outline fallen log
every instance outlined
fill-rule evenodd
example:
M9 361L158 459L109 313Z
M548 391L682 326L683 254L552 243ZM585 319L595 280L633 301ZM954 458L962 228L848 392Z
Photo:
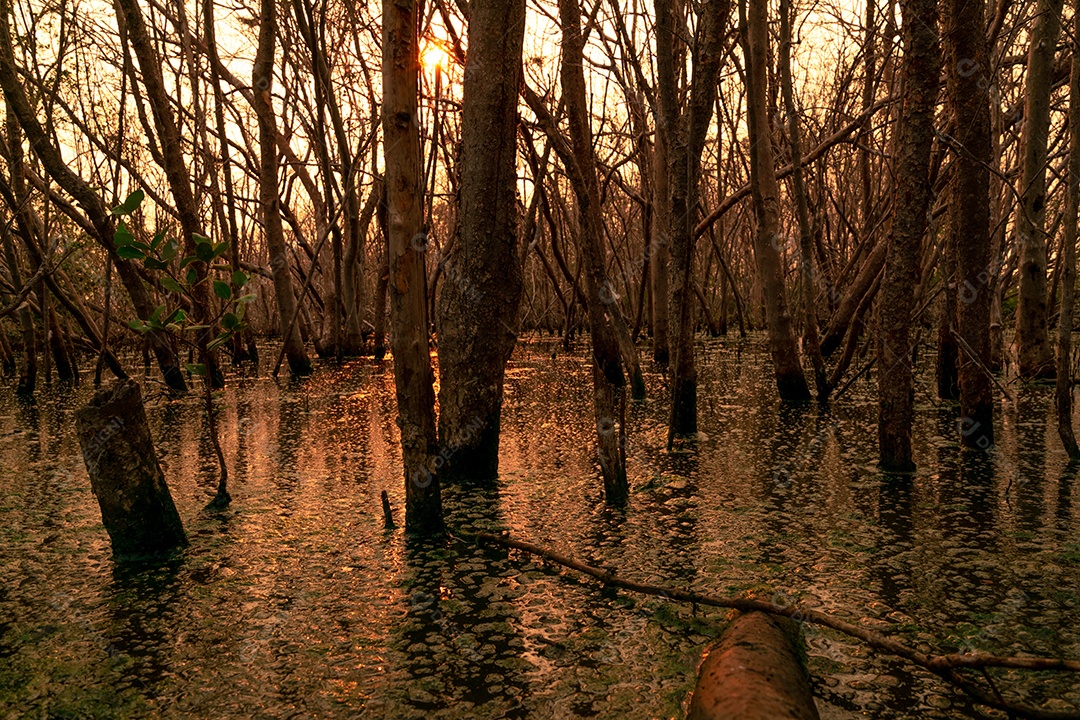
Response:
M696 685L691 698L688 720L819 720L809 681L796 644L801 629L794 621L758 612L752 612L738 616L708 653L700 666Z
M948 681L965 692L976 703L1032 720L1080 720L1080 710L1048 710L1005 699L1004 695L986 673L986 669L999 668L1038 671L1059 671L1080 672L1080 660L1013 656L999 656L980 651L945 654L924 653L911 647L899 640L819 611L796 604L781 604L749 597L724 597L704 594L678 588L638 582L619 577L614 570L597 568L538 545L488 533L464 534L460 530L457 534L461 539L490 543L532 554L599 580L605 585L673 601L711 607L736 609L745 612L755 611L830 628L861 641L881 652L899 657ZM980 682L960 670L977 670L985 682Z
M151 438L138 382L130 380L119 380L95 393L90 402L76 413L77 433L93 491L101 509L103 523L110 537L114 554L120 556L156 554L186 545L187 538L158 461Z

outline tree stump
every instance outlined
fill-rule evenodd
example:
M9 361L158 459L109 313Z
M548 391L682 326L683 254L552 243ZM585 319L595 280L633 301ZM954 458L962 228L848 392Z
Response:
M157 459L143 405L140 386L134 380L119 380L97 392L88 404L76 413L77 433L93 491L101 509L103 523L111 539L114 554L121 556L159 553L187 544L186 535Z
M798 628L791 620L778 618L759 612L750 612L737 618L702 661L687 720L819 720L808 679L795 643Z

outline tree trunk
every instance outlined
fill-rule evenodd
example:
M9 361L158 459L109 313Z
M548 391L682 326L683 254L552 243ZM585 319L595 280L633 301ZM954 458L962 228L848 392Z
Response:
M919 274L920 247L926 231L932 189L928 178L934 134L933 120L939 85L940 58L938 49L937 12L935 0L908 0L902 5L903 67L905 96L901 112L897 150L899 154L893 203L894 215L879 303L878 381L879 385L879 466L888 471L910 471L914 469L911 444L914 393L911 344L909 339L912 308Z
M625 463L625 429L624 425L625 383L618 342L610 315L620 309L604 301L610 287L606 275L602 247L603 229L598 178L596 172L583 68L584 37L581 32L579 0L559 0L559 8L563 35L561 69L563 96L567 111L572 154L570 171L577 200L581 229L579 236L579 253L585 268L588 313L593 351L592 373L595 417L598 436L599 459L605 487L605 499L609 504L620 505L626 502L628 491Z
M157 459L142 401L140 386L134 380L118 380L109 387L98 391L87 405L76 413L77 433L93 491L100 506L104 526L109 534L115 555L141 555L168 551L188 544L183 527Z
M667 154L662 133L657 133L653 147L653 188L652 237L650 247L650 278L652 286L652 309L653 353L654 361L667 366L670 357L669 346L668 298L669 288L669 243L671 223Z
M31 396L35 390L37 374L36 334L30 307L28 301L17 312L21 333L23 348L23 356L19 371L19 377L16 389L17 394L24 397ZM23 283L17 257L11 237L10 231L3 230L3 239L5 258L9 270L8 275L13 287L18 291L22 289Z
M233 273L241 271L240 240L237 221L236 195L233 181L232 168L225 116L225 98L222 90L219 67L220 63L215 31L215 0L202 0L204 38L207 50L209 79L214 99L214 119L220 156L221 172L223 177L224 207L219 207L218 212L225 217L220 230L230 244L229 255ZM244 333L235 333L233 339L233 362L238 363L248 359L257 366L257 352L252 341L245 349ZM233 284L233 293L238 296L240 288ZM245 333L250 337L250 330Z
M768 113L767 90L769 46L767 4L751 2L745 24L744 50L746 58L747 100L749 120L751 182L758 227L754 242L754 254L764 299L771 353L778 390L781 398L788 401L804 401L811 398L801 363L786 296L781 251L779 188L777 183Z
M345 340L343 350L346 355L359 355L363 350L363 338L362 323L364 304L364 290L365 246L368 230L381 198L381 180L376 179L361 212L357 227L346 249L342 282L343 301L345 312Z
M406 531L417 534L436 535L444 530L438 470L435 461L437 449L433 379L428 339L427 292L424 248L426 239L422 233L422 191L418 107L419 73L418 14L417 0L383 0L383 134L388 237L391 338L406 490Z
M469 19L470 42L465 64L462 108L458 238L446 263L455 269L447 278L438 299L440 443L444 453L453 450L444 468L451 476L491 482L498 476L498 456L505 367L517 339L518 311L523 282L516 201L518 94L520 84L525 17L525 0L496 0L472 4Z
M674 325L673 338L669 337L672 395L668 437L669 447L675 437L693 435L697 430L697 377L693 346L692 276L701 158L712 117L719 70L723 55L723 35L730 7L729 0L709 0L702 4L692 48L693 70L685 109L680 113L677 100L676 43L681 42L686 25L672 0L655 0L656 15L658 107L657 134L662 135L668 162L669 191L666 212L670 213L670 269L668 303L668 321Z
M1059 435L1072 462L1080 459L1080 448L1077 444L1072 424L1071 334L1073 319L1074 289L1076 278L1076 250L1078 218L1080 211L1080 54L1074 51L1071 65L1069 119L1069 148L1067 182L1067 196L1064 221L1065 229L1062 278L1063 285L1058 333L1057 372L1055 394ZM1080 47L1080 1L1074 3L1073 47Z
M993 442L993 389L986 370L991 364L990 318L992 299L991 273L992 259L989 168L992 161L990 99L985 86L985 78L989 70L989 55L984 28L985 0L948 0L945 21L945 38L948 55L947 90L952 112L953 138L959 145L953 168L949 239L955 273L956 332L979 357L968 358L962 348L957 368L962 420L961 442L970 447L984 448Z
M1016 314L1016 335L1020 375L1025 378L1053 377L1054 361L1048 337L1048 317L1046 279L1047 264L1045 224L1047 148L1050 125L1050 99L1053 83L1053 66L1063 4L1063 0L1038 0L1035 23L1031 33L1026 77L1027 81L1022 140L1021 202L1016 223L1021 261L1018 303Z
M295 376L310 374L312 367L303 345L298 328L294 325L290 328L289 323L296 310L296 303L282 226L278 185L278 158L276 137L277 131L271 93L277 28L276 15L276 0L261 0L259 38L253 69L253 107L258 118L260 153L259 201L282 331L284 347L291 374Z
M759 612L750 612L738 616L725 631L718 643L710 649L700 667L688 714L688 720L818 720L819 716L815 705L808 675L801 658L799 625L790 619L773 617Z
M780 79L786 117L793 170L792 185L796 203L796 212L800 234L800 259L803 313L805 325L804 334L804 348L812 363L818 400L826 400L830 391L823 357L821 353L818 335L815 299L818 275L815 271L813 260L813 230L810 217L808 196L802 164L802 143L791 72L791 26L792 22L790 0L781 0Z

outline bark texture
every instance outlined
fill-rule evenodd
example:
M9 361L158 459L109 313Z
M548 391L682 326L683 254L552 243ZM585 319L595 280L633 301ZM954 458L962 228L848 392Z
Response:
M893 204L894 216L879 299L878 390L879 399L878 426L880 467L892 471L909 471L914 469L911 444L914 392L910 336L911 310L919 277L920 247L927 228L932 189L929 181L930 159L934 136L933 125L940 67L937 6L934 0L909 0L901 3L904 52L902 70L905 93L901 114L897 147L899 155Z
M1071 66L1069 120L1069 152L1067 182L1067 195L1064 224L1065 230L1062 276L1062 294L1058 333L1057 374L1055 393L1059 435L1071 460L1080 460L1080 454L1072 424L1071 336L1074 313L1074 289L1076 277L1076 247L1080 209L1080 54L1074 52ZM1080 47L1080 2L1075 2L1074 10L1073 42L1075 47Z
M799 625L788 619L776 618L760 612L751 612L739 616L725 632L718 644L711 649L699 668L697 682L691 699L688 720L817 720L819 716L813 699L808 676L802 664L796 642Z
M1054 57L1059 34L1063 0L1038 0L1036 18L1031 34L1026 77L1027 81L1022 138L1021 205L1016 222L1020 257L1019 292L1016 316L1016 341L1020 376L1029 379L1054 376L1054 360L1048 337L1047 285L1047 260L1045 224L1047 183L1046 174L1048 139L1050 124L1050 98L1054 77Z
M560 0L559 7L563 33L561 82L568 115L571 150L568 156L582 230L579 234L579 249L585 268L587 304L593 353L593 380L594 408L598 438L598 451L607 503L617 505L625 503L628 493L625 462L624 415L626 384L621 361L619 345L611 314L621 311L611 299L610 285L606 275L602 241L604 231L601 213L599 183L597 177L583 68L584 38L581 31L579 0Z
M389 266L391 340L406 489L406 531L430 536L444 531L439 479L435 461L437 447L433 377L428 341L428 312L425 260L425 238L422 233L422 193L418 106L419 74L418 7L415 0L383 0L383 132Z
M986 0L947 0L943 27L947 59L947 93L951 114L952 137L957 145L951 188L949 247L955 272L955 330L977 357L970 357L961 347L957 369L961 408L961 441L969 447L983 447L994 441L992 381L985 371L990 365L990 318L992 294L989 282L991 267L990 164L992 160L990 101L985 85L989 66L987 41L984 31Z
M674 437L690 435L697 432L697 378L693 341L693 298L692 265L699 191L698 184L702 155L716 97L717 78L723 56L722 30L726 27L730 8L730 0L709 0L702 4L693 43L693 75L689 83L686 107L680 112L678 100L676 45L686 33L685 23L673 0L656 0L655 9L657 20L657 82L658 88L657 135L662 136L668 164L668 189L666 217L670 224L667 233L670 250L668 311L672 398L669 425L669 446ZM662 241L665 232L656 237Z
M452 254L445 260L446 278L438 300L440 443L448 457L443 474L482 481L497 478L500 423L505 368L516 341L517 314L522 290L522 256L519 249L516 192L517 109L525 19L525 0L497 0L472 5L469 20L469 45L464 74L461 146L458 237Z
M781 248L779 187L777 181L769 121L767 88L769 45L767 4L751 1L746 17L744 47L747 58L748 110L749 120L751 187L758 226L754 242L754 254L758 277L763 294L770 349L778 391L782 399L790 401L805 401L811 397L801 363L786 294Z
M270 262L285 352L293 376L310 374L312 367L296 324L289 325L296 312L296 303L283 231L278 184L277 130L271 95L277 29L276 0L261 0L259 38L252 74L253 106L258 119L260 155L259 201Z
M77 433L93 491L101 509L103 522L111 540L114 553L118 555L142 555L166 551L188 544L183 527L157 459L143 405L140 386L134 380L120 380L94 394L90 402L76 413Z

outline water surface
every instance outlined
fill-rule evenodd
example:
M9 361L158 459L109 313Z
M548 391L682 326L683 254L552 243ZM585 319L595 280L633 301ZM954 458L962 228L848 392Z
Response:
M146 383L151 431L192 546L164 563L118 566L113 561L73 431L73 412L92 389L47 389L30 406L16 401L9 386L0 391L0 717L318 718L665 718L681 716L702 649L721 629L726 616L604 589L517 553L453 542L434 546L406 542L401 530L384 531L378 493L385 488L399 514L403 496L390 364L363 358L296 382L260 377L230 378L221 422L234 502L224 514L202 511L216 487L215 467L197 398L169 399ZM508 374L498 488L445 488L448 522L459 529L503 530L637 579L721 594L745 592L796 600L936 650L976 649L1080 658L1080 518L1075 488L1052 423L1052 391L1027 388L999 406L998 444L984 452L961 451L955 440L955 408L935 401L928 377L919 385L915 477L886 476L876 471L875 387L863 379L829 409L780 407L761 337L749 342L699 344L700 435L690 452L666 453L664 377L654 369L646 377L651 399L631 406L628 457L633 494L625 512L605 508L593 452L589 375L584 354L566 355L539 341L517 349ZM935 679L828 631L809 629L808 651L818 705L825 718L960 718L985 716ZM1080 705L1076 678L1009 674L999 680L1031 704L1055 697Z

